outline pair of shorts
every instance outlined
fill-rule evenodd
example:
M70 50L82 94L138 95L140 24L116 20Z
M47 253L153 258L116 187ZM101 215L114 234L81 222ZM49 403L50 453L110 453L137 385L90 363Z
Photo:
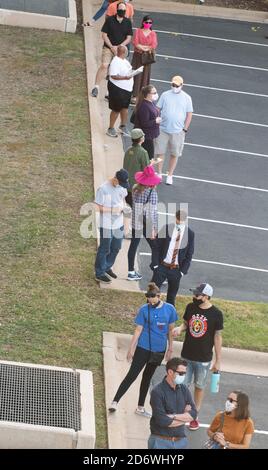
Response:
M195 386L200 389L204 389L206 385L207 380L211 362L204 362L192 361L184 358L187 362L187 369L185 377L184 384L189 387L189 386L192 382L192 379Z
M177 158L181 156L183 151L184 144L185 138L185 133L183 130L178 133L167 133L161 130L160 129L160 134L155 140L155 149L154 151L155 155L165 155L169 150L169 154Z
M114 57L114 55L110 48L104 46L102 50L102 52L101 61L103 65L109 66L110 63Z
M115 85L110 81L108 81L109 103L109 107L112 111L116 112L120 112L123 108L128 109L128 108L130 104L131 96L131 92L130 92L119 87Z

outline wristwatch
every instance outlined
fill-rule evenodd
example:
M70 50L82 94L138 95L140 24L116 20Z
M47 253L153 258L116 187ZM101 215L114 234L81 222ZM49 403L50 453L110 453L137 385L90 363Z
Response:
M183 128L183 130L186 134L188 130L188 129Z
M226 442L223 448L224 449L229 449L229 442Z

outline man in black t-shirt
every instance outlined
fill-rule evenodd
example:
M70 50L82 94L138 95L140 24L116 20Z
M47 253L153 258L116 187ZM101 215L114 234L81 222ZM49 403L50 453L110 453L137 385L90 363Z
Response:
M187 373L185 379L185 384L189 386L193 377L195 386L194 395L194 399L198 412L200 409L204 395L204 391L213 354L213 346L215 351L215 361L210 370L215 371L220 370L220 366L222 342L221 331L223 328L223 316L221 311L211 304L210 299L213 294L213 289L208 283L203 283L196 288L191 290L193 293L193 302L187 305L183 318L184 323L173 330L173 336L179 336L184 330L186 332L181 354L182 358L187 359ZM197 430L199 427L198 418L190 422L189 430Z
M103 48L102 55L101 64L97 72L95 80L95 84L91 92L91 96L96 97L98 96L100 82L107 76L108 68L111 61L113 57L117 55L117 46L122 45L127 46L130 42L133 34L132 25L131 21L125 17L126 10L126 6L124 2L122 2L117 4L117 14L113 16L107 18L101 30L104 43Z

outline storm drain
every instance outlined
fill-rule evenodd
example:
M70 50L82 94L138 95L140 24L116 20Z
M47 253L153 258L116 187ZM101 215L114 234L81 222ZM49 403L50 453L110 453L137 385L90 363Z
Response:
M0 364L0 420L37 425L70 428L78 432L81 428L80 413L80 382L79 373L41 368L19 366L15 365Z

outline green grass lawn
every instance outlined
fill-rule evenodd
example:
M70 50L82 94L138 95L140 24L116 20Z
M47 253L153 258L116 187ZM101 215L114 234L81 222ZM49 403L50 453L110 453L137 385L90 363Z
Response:
M80 236L79 228L83 218L79 215L80 207L93 198L91 148L89 125L83 41L82 35L14 28L0 26L1 71L0 76L1 97L0 108L0 170L1 192L0 222L1 226L0 313L1 332L0 339L0 359L12 360L93 370L94 377L97 435L97 447L107 447L102 358L102 331L132 332L133 318L138 307L144 300L143 295L112 290L100 290L94 281L93 268L96 246L95 240L85 240ZM225 313L224 345L229 346L268 351L267 340L267 304L214 301ZM178 309L181 314L189 298L178 298Z

